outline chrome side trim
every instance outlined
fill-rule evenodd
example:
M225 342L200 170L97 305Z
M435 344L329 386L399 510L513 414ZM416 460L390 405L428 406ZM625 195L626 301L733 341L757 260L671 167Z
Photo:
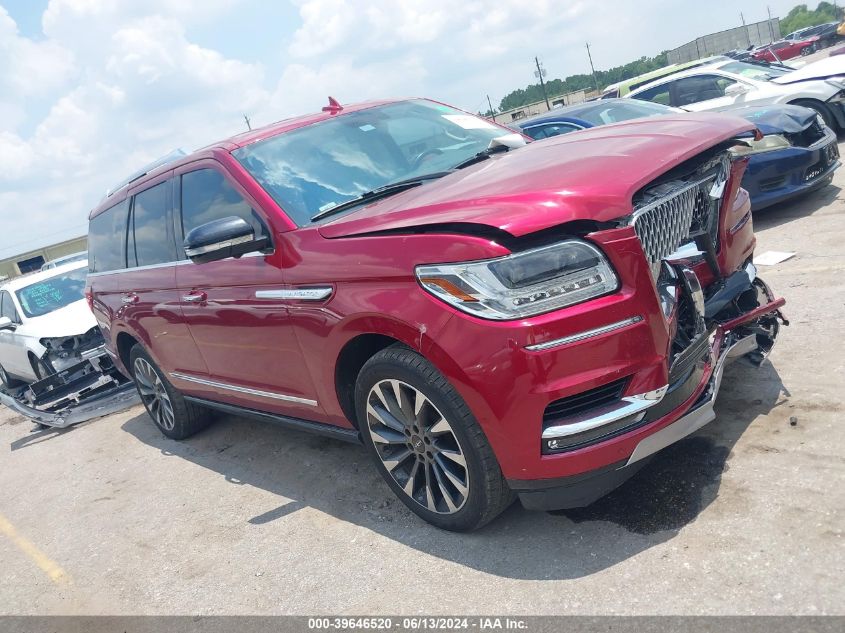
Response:
M190 258L216 251L233 246L250 242L254 240L254 235L251 234L243 236L192 248L185 248L185 254Z
M544 429L541 439L546 440L574 435L627 417L639 414L638 422L645 414L645 410L659 403L665 395L668 389L668 385L646 393L623 397L617 402L579 416L574 416L567 418L567 422Z
M132 267L122 268L107 271L95 272L88 272L86 276L91 277L121 273L149 270L173 266L177 266L194 263L189 260L174 260L176 261L165 262L156 264Z
M316 287L312 288L278 289L272 290L258 290L255 294L256 298L261 299L275 299L290 300L317 301L324 300L333 294L333 288L329 287Z
M314 407L318 405L317 401L309 399L272 392L242 387L220 382L197 377L179 372L169 372L171 377L203 385L240 393L273 399L296 403Z
M643 317L639 316L635 316L630 318L603 326L571 335L537 344L526 346L525 349L532 351L541 351L565 345L570 343L577 342L630 326L643 321Z

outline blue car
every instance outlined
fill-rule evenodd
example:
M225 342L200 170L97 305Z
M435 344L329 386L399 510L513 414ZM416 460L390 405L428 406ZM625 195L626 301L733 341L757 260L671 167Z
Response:
M743 117L755 124L764 136L761 141L747 140L748 146L735 149L738 154L748 155L750 160L742 184L751 196L752 209L757 210L829 184L836 169L840 166L838 146L836 134L826 126L815 111L799 106L785 105L731 107L723 112ZM654 103L627 99L609 99L567 106L539 116L514 122L511 127L535 139L541 139L587 128L639 118L677 113L683 110Z

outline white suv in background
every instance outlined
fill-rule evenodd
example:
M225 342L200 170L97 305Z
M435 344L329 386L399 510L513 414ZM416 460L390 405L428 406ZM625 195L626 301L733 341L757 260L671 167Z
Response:
M629 93L627 97L678 107L693 111L717 110L745 105L788 104L801 105L815 110L832 129L845 129L845 58L836 55L791 71L781 67L732 60L719 62L676 73L645 85Z

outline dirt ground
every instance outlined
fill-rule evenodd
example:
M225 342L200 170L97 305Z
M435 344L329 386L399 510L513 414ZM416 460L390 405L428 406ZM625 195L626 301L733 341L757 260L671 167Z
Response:
M663 451L629 483L588 509L548 514L527 512L517 504L480 532L464 535L442 532L420 521L395 500L361 448L230 417L182 444L163 438L140 407L61 432L35 431L27 420L0 409L0 562L0 613L13 614L416 614L844 614L845 436L843 432L845 308L845 169L840 169L833 184L800 200L755 214L759 254L769 250L797 252L791 260L758 271L788 302L786 312L791 321L762 369L736 363L727 369L717 408L718 418L698 433Z

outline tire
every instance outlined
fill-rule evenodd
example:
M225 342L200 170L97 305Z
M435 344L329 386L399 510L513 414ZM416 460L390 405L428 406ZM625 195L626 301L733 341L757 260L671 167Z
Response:
M36 376L37 381L40 381L57 372L45 361L36 357L34 354L30 353L29 358L31 366Z
M828 107L823 102L812 100L796 100L798 101L791 102L791 104L805 107L816 111L822 118L827 126L836 131L837 126L833 116Z
M4 387L8 389L14 389L26 384L21 381L11 378L4 368L0 364L0 383Z
M207 427L214 420L211 411L187 401L181 393L174 388L146 351L137 343L130 351L130 366L135 384L142 402L150 417L162 433L170 439L180 440L191 436Z
M454 531L468 531L476 529L491 521L512 503L514 496L506 482L493 452L481 428L464 401L441 373L421 355L401 345L394 345L377 353L365 363L358 376L355 395L356 413L363 442L375 461L379 471L396 496L414 513L439 528Z
M803 56L807 56L815 52L815 45L811 45L805 47L800 50L800 55Z

